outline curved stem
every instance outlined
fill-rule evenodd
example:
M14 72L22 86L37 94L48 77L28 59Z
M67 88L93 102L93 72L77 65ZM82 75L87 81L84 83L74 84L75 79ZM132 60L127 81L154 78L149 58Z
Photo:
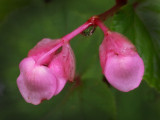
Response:
M68 34L61 38L59 43L50 50L43 55L38 59L37 64L43 64L44 59L50 55L57 50L66 43L68 42L77 35L79 34L90 26L92 25L92 23L88 21L76 29L72 32Z
M97 27L95 26L99 26L104 33L105 34L107 34L108 30L108 28L104 25L102 21L105 21L108 17L113 15L116 12L124 5L127 3L127 0L116 0L116 5L112 7L112 8L101 14L96 16L91 17L89 20L79 27L70 33L61 38L60 42L53 48L46 53L42 56L41 57L37 62L37 64L42 64L44 59L48 56L50 55L57 50L67 42L68 42L77 35L81 33L89 27L93 25L93 26Z
M107 28L103 22L99 19L96 20L96 25L100 27L100 29L105 33L103 34L108 34L109 29Z
M113 15L115 14L113 13L115 13L123 6L127 4L127 0L116 0L116 5L115 5L110 9L101 14L98 15L101 20L104 21L109 17Z

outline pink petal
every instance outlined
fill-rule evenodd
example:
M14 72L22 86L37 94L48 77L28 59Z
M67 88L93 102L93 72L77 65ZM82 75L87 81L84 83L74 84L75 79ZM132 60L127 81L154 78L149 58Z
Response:
M33 57L36 61L47 52L53 48L59 43L60 39L53 40L51 39L45 38L43 39L39 42L37 44L34 48L29 51L28 56L29 56ZM46 60L42 62L45 63L47 64L49 61L50 63L50 61L53 56L53 54L49 55L51 56L47 56L44 60Z
M26 102L31 103L35 105L37 105L41 103L41 101L47 99L47 100L51 99L51 98L55 93L57 86L56 82L56 78L48 68L44 66L36 65L34 59L32 58L25 58L20 64L20 71L21 71L19 76L17 80L18 87L22 95L26 101Z
M62 51L63 56L62 54L63 58L61 59L63 59L65 71L67 77L69 81L73 81L74 80L75 72L75 57L72 49L70 45L69 44L65 44L63 47L63 51L62 49L63 53ZM64 57L65 56L67 57Z
M62 51L56 55L54 57L49 66L49 67L56 76L57 78L58 83L58 87L56 93L57 94L63 89L65 84L66 84L67 80L73 81L75 73L75 61L73 52L69 44L65 44L62 48Z
M119 90L125 92L127 92L134 89L138 87L143 77L144 71L144 66L143 61L139 56L138 54L134 54L136 55L126 56L112 56L108 57L105 68L104 73L106 77L110 84Z
M37 54L41 54L46 52L53 48L56 44L57 46L57 44L59 41L59 39L54 40L47 38L42 39L40 42L37 43L37 44L34 48L29 51L28 55L31 56L35 56L33 55L37 56Z
M99 52L100 62L102 69L103 74L104 73L105 63L106 65L107 51L107 42L105 37L103 41L102 42L102 43L99 48Z
M50 65L49 67L51 70L55 75L57 79L57 89L55 93L55 95L59 94L64 87L67 81L67 78L65 76L64 67L61 60L60 62L58 58L56 58L54 59L53 60Z

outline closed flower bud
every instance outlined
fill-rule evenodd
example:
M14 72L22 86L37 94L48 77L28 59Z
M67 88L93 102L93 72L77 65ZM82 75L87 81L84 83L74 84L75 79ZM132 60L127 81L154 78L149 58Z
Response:
M143 77L144 71L144 64L142 59L138 54L135 47L127 38L120 34L115 32L110 32L110 30L106 36L105 36L103 41L99 48L100 62L102 69L103 73L110 84L120 91L127 92L134 89L138 87Z
M40 104L42 100L48 100L52 98L52 96L57 95L64 87L68 79L69 80L73 81L73 80L75 72L75 61L73 52L69 44L70 43L65 43L62 47L61 51L57 53L57 46L59 45L60 41L61 40L56 40L44 39L41 41L29 52L28 57L22 60L19 66L20 68L20 74L17 80L17 83L19 90L26 102L36 105Z

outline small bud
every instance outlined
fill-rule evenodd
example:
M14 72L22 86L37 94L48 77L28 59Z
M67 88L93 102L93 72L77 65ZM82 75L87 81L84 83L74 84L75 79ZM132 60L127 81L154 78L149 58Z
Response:
M75 72L75 63L74 54L69 44L70 43L66 43L62 46L62 50L58 53L56 53L56 46L60 43L59 41L61 40L56 40L44 39L41 41L29 52L28 57L22 60L19 66L20 68L20 74L17 80L17 84L20 91L26 102L36 105L40 104L42 100L47 100L51 99L51 97L58 94L64 87L68 79L69 80L73 80Z
M115 32L110 32L110 30L106 36L105 36L103 41L99 48L100 62L103 72L103 73L107 79L110 84L119 90L125 92L127 92L134 89L138 87L143 77L144 71L144 65L143 61L139 55L138 54L135 47L127 38L120 34Z

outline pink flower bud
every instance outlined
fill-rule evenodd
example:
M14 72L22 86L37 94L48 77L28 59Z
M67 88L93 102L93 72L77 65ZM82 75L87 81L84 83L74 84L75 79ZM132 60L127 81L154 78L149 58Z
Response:
M125 37L118 33L114 32L108 32L99 48L100 62L103 72L106 78L110 84L119 90L125 92L127 92L134 89L138 87L143 77L144 71L144 65L143 61L139 55L138 54L134 45Z
M75 70L75 61L73 52L69 44L70 43L66 43L62 46L62 50L58 53L56 51L58 46L60 42L60 40L56 40L44 39L41 41L29 52L28 57L22 60L19 66L20 68L20 74L17 80L17 83L19 90L26 102L31 103L35 105L40 104L42 100L47 100L51 99L51 97L58 94L64 87L68 79L69 80L73 81Z

